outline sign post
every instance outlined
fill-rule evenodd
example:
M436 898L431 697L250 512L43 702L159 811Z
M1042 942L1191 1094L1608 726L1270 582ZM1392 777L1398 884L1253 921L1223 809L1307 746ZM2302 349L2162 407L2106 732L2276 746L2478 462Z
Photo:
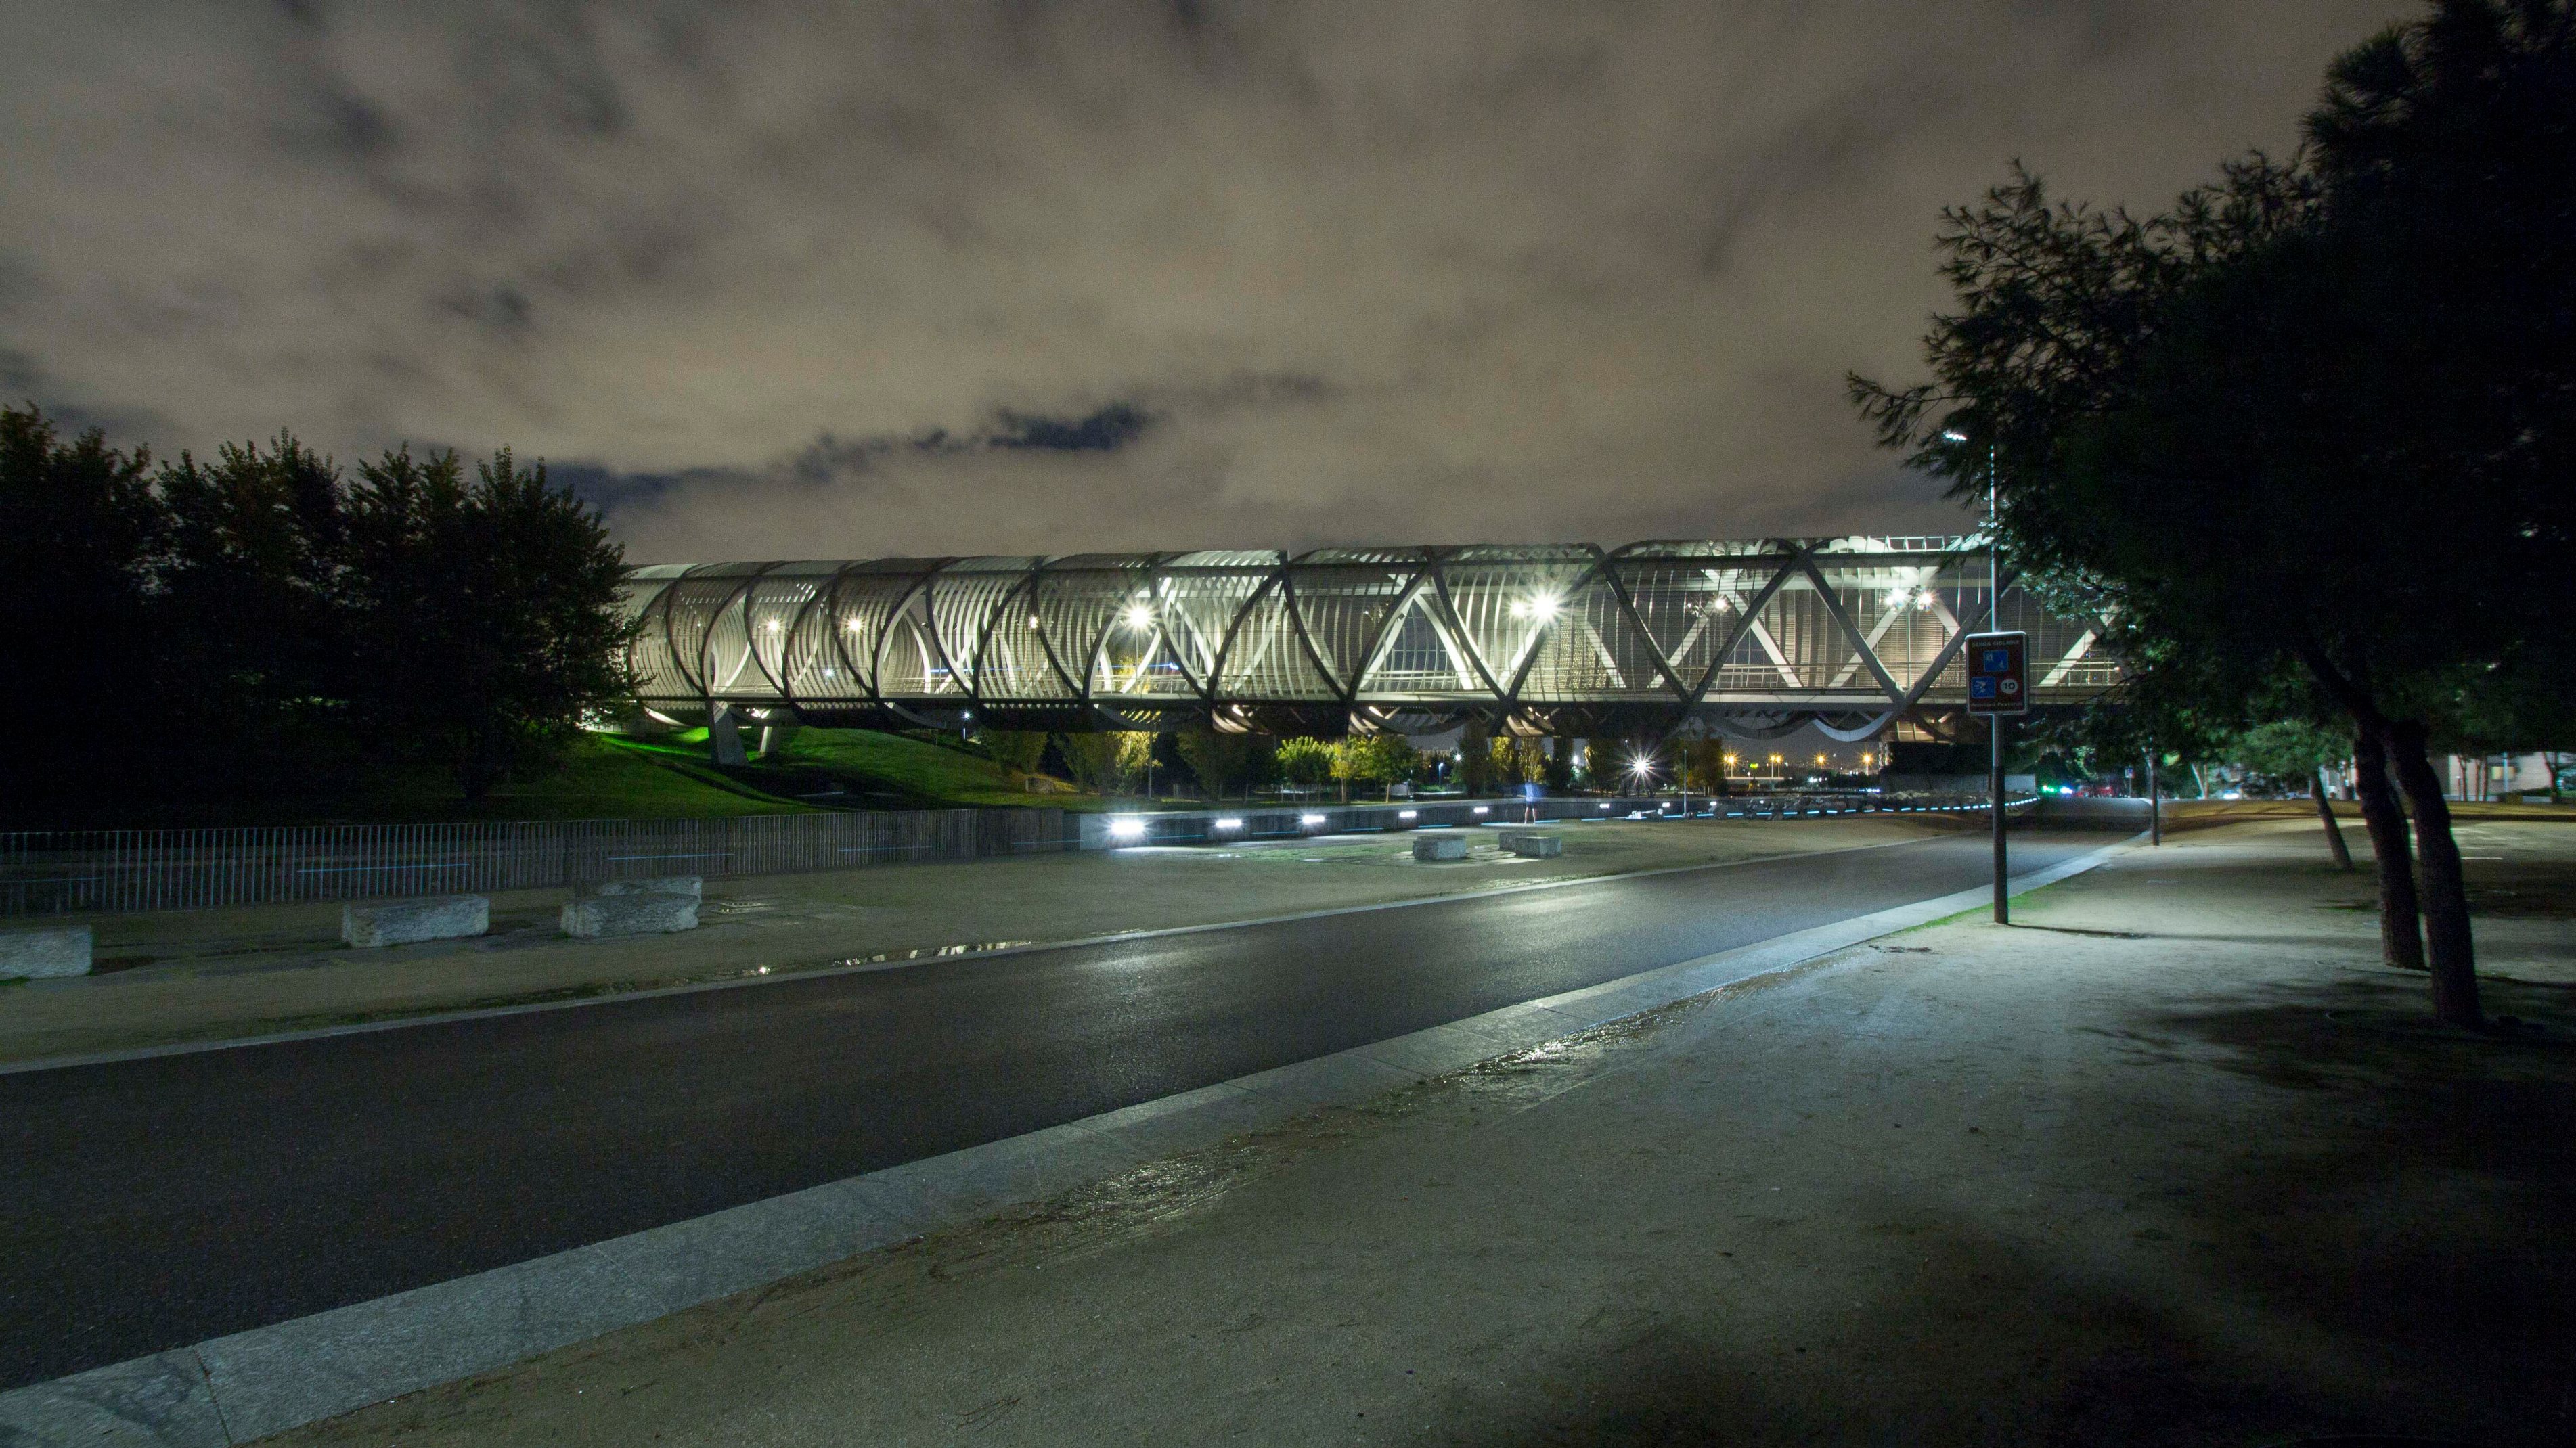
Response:
M1968 663L1969 713L1987 718L1990 736L1990 789L1993 862L1993 921L2009 925L2008 878L2004 760L2004 719L2028 712L2027 659L2028 634L2024 631L1974 633L1964 642Z

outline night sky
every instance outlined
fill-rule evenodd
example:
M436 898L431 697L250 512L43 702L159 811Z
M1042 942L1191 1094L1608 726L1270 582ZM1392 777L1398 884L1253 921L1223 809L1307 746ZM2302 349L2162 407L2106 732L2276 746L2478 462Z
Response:
M1939 206L1972 198L2020 156L2062 193L2153 208L2245 147L2287 150L2332 54L2415 8L2399 0L1948 0L1943 3L1147 3L248 5L16 0L0 58L0 391L165 454L289 428L347 461L399 441L540 455L603 503L634 560L1747 535L1956 529L1966 518L1875 450L1842 395L1846 369L1912 381L1924 316L1944 300L1929 244Z

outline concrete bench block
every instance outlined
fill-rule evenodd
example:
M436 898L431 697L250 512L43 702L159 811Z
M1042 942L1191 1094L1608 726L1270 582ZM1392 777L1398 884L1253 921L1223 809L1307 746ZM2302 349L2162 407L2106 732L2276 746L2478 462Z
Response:
M614 893L581 893L562 907L561 924L565 935L585 939L680 932L697 928L700 901L695 895L676 892L631 890Z
M38 978L86 975L91 972L94 936L89 926L0 931L0 978Z
M1517 856L1528 858L1560 858L1563 854L1563 840L1561 836L1549 833L1521 833L1504 836L1503 846Z
M702 878L697 876L672 876L607 882L592 887L582 893L598 896L614 896L648 894L681 895L694 900L702 899Z
M1418 835L1413 842L1413 859L1422 862L1453 861L1465 860L1468 853L1468 839L1463 835L1452 833Z
M442 939L480 937L490 930L490 898L482 895L458 895L343 905L342 938L350 947L369 948Z

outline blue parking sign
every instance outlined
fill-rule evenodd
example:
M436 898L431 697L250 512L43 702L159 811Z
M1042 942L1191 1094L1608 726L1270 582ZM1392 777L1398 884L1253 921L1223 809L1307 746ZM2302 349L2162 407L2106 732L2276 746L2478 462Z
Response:
M1971 635L1966 641L1968 709L1976 714L2021 714L2029 711L2026 683L2027 633L2017 631Z

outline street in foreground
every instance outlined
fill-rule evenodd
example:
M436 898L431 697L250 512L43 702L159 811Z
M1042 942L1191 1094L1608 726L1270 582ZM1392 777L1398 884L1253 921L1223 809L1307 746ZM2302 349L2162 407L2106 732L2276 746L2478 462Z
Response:
M2492 1040L2431 1026L2419 980L2377 966L2365 876L2332 872L2312 831L2283 823L2188 835L2028 898L2009 932L1970 918L1894 937L1569 1043L1134 1173L1040 1209L938 1236L285 1436L294 1445L523 1443L1686 1442L2267 1443L2326 1433L2402 1433L2504 1446L2576 1439L2576 1254L2562 1229L2576 1174L2567 1123L2576 1104L2576 835L2551 826L2480 826L2470 834L2492 1008L2526 1024Z

